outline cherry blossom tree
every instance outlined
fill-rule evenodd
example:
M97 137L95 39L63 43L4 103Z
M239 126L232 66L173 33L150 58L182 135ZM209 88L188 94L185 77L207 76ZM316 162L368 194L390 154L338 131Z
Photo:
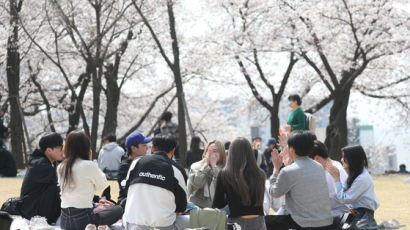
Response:
M282 24L286 27L295 27L297 34L290 33L286 35L296 40L298 54L310 65L322 82L328 92L328 96L324 97L323 101L326 102L331 100L333 104L330 112L329 123L326 132L326 143L333 158L340 159L341 153L341 148L347 144L347 130L346 113L349 102L349 97L352 90L358 89L364 94L370 96L380 96L394 100L405 106L408 102L409 95L399 93L394 90L409 84L400 84L410 79L408 75L401 74L395 69L397 63L391 61L395 58L408 51L410 44L409 17L408 13L404 12L396 6L394 1L359 1L335 0L333 1L278 1L283 17ZM380 76L381 70L391 68L395 70L386 77ZM381 90L386 90L384 96L380 95ZM366 85L372 81L371 87ZM378 93L370 92L378 89Z

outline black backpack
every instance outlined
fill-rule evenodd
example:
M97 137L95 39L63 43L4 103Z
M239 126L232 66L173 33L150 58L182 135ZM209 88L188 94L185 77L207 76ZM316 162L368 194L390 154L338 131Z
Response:
M2 211L9 213L11 215L21 215L21 209L23 202L23 200L18 197L12 197L14 198L10 198L2 204L1 208L1 212Z

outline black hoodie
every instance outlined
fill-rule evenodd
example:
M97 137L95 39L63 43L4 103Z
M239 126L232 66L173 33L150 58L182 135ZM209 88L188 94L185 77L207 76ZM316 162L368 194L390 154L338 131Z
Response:
M3 148L1 146L2 144L0 139L0 174L5 177L15 177L17 173L17 170L15 161L10 152Z
M61 207L60 190L57 184L57 173L56 175L57 162L51 163L42 150L36 149L30 156L29 165L25 176L23 182L20 196L23 201L23 204L21 208L21 213L24 218L29 219L36 215L48 218L47 219L48 223L55 223L60 215Z

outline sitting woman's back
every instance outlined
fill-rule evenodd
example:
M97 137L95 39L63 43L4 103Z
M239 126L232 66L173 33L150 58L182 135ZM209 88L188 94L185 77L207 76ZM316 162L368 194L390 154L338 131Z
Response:
M230 145L227 164L218 176L215 193L215 197L213 203L213 207L221 208L228 204L231 211L229 218L229 222L235 222L240 224L242 229L266 229L266 227L263 215L263 204L265 184L265 173L258 167L249 141L244 138L236 138Z
M87 224L104 225L109 225L113 224L121 218L123 210L120 206L114 206L110 202L102 200L97 204L93 204L93 197L95 192L104 188L107 183L104 173L98 167L98 165L90 160L91 156L90 139L82 132L77 132L73 131L67 137L66 143L64 147L64 159L57 169L58 180L61 187L61 227L67 230L76 229L85 229ZM99 209L95 209L97 205Z

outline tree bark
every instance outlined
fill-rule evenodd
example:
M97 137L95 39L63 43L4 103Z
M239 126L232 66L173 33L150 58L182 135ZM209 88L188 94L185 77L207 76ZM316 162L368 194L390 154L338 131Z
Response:
M177 89L178 105L178 150L180 162L179 163L184 167L186 167L185 157L187 149L187 140L185 118L185 113L183 101L185 100L184 96L182 78L180 68L180 59L179 52L178 39L176 33L175 17L173 10L173 3L171 0L167 0L167 5L169 20L170 29L170 33L172 40L172 47L174 59L173 68L172 68L174 76L175 84Z
M83 109L81 105L82 105L85 94L91 79L89 75L87 74L82 74L79 78L78 82L81 84L79 95L77 96L73 94L71 96L71 104L69 110L68 108L69 117L68 121L69 123L69 127L67 131L67 134L77 129L81 115L82 111L81 110ZM83 126L85 131L89 136L88 124L86 124L83 120Z
M279 134L280 123L279 116L279 102L274 101L273 110L270 111L270 122L271 124L270 129L271 137L272 137L278 140ZM280 94L279 101L281 96Z
M7 45L7 61L6 72L8 84L10 104L10 122L9 126L11 130L10 136L11 140L11 151L14 158L16 162L17 168L24 168L23 155L23 135L22 122L19 109L19 98L20 68L19 38L18 33L18 24L19 12L21 8L22 0L18 4L17 0L9 0L10 8L10 25L12 28L11 33L8 38Z
M90 65L90 73L92 77L92 82L93 88L92 86L93 98L92 120L91 132L90 139L91 139L92 159L96 159L97 157L96 148L96 144L98 136L99 117L100 105L101 87L101 76L100 78L101 73L100 64L97 68L97 65L93 63L91 64Z
M331 108L329 120L329 124L326 129L326 138L325 143L329 151L329 155L332 159L340 161L341 159L341 149L347 145L347 119L346 117L349 100L350 92L352 85L345 88L336 89L334 93L333 104Z
M102 135L103 138L112 135L116 135L117 121L118 106L120 98L120 89L117 82L118 76L118 66L110 64L106 69L106 73L104 74L106 81L106 94L107 104L103 130Z

